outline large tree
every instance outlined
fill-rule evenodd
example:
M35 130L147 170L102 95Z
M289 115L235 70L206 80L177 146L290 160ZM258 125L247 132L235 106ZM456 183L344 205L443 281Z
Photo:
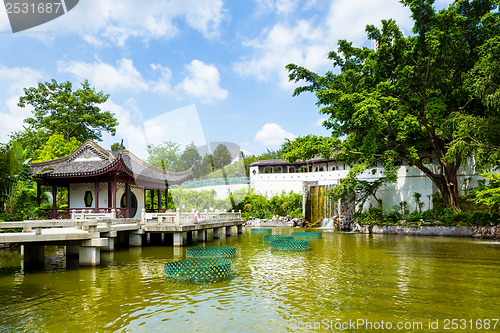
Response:
M85 141L86 139L101 140L103 131L110 132L113 136L116 132L115 126L119 125L113 114L108 111L101 111L98 105L106 102L109 96L103 93L102 91L98 92L86 80L81 84L81 88L74 91L70 81L59 83L55 80L43 83L39 83L37 87L24 88L25 95L20 97L18 106L23 107L30 105L34 108L33 117L23 120L29 125L31 130L44 130L50 134L59 133L64 135L65 140L70 141L72 137L81 142Z
M330 51L329 58L338 69L338 73L328 72L322 76L294 64L288 65L290 81L306 81L308 85L297 88L293 96L306 92L314 92L318 99L317 104L323 107L320 112L329 116L324 125L333 131L329 155L340 155L349 162L362 162L373 164L378 160L391 167L397 159L404 160L417 167L432 180L442 196L444 205L459 211L457 172L463 163L474 154L480 153L479 148L473 141L481 131L466 132L471 122L482 128L489 128L488 141L499 143L500 97L498 67L499 57L491 56L500 52L500 18L498 0L457 0L446 9L436 11L431 0L401 0L402 4L410 8L414 22L413 35L405 36L393 20L382 21L381 29L374 26L366 26L367 36L378 46L372 49L355 47L345 40L339 41L338 52ZM482 155L487 162L495 162L488 159L488 155Z
M216 148L213 153L213 165L215 169L221 169L232 162L232 157L230 152L226 145L222 144L219 144Z
M165 169L171 171L180 171L179 164L179 159L178 154L180 151L180 144L170 141L165 141L161 144L156 145L148 145L147 149L149 156L147 159L147 162L157 167Z
M198 151L197 147L192 143L187 145L183 153L179 158L179 163L180 167L184 170L188 170L189 168L193 167L192 174L193 178L198 178L204 174L201 174L201 170L202 158Z

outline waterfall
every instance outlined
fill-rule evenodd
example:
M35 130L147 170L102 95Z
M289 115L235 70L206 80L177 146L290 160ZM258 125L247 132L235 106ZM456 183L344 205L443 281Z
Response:
M329 217L331 218L324 218L320 227L318 228L325 229L334 229L334 217Z

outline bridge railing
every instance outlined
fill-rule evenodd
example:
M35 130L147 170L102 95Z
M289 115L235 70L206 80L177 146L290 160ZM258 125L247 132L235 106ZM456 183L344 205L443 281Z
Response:
M201 212L194 211L190 212L181 212L179 208L175 211L171 211L156 213L146 213L143 208L142 217L142 223L145 224L149 222L172 225L189 225L199 223L201 224L206 223L211 223L241 220L241 211L222 211L208 212L208 210Z

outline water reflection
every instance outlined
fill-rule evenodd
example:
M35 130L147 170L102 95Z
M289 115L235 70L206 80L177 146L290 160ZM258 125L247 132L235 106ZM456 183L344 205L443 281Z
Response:
M163 278L163 265L166 261L184 259L185 250L159 246L125 249L101 254L101 268L71 268L58 248L50 249L45 272L22 272L20 251L0 251L0 331L48 331L52 332L87 331L149 332L155 330L216 332L221 331L288 331L290 321L343 320L361 318L373 320L424 320L442 318L492 318L500 312L499 298L500 248L498 243L464 239L323 233L323 239L310 242L311 251L296 253L273 252L268 244L262 243L262 236L247 234L207 243L207 245L236 245L238 256L232 262L233 277L227 281L204 285L185 285L166 282ZM279 229L279 233L290 233L292 229Z

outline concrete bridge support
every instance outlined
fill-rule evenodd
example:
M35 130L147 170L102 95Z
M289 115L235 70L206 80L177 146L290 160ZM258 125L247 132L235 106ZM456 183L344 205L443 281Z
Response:
M23 245L23 249L24 265L25 269L31 269L36 270L44 268L44 245L34 245L28 244L30 245Z
M191 233L191 237L190 242L194 244L196 244L198 241L198 235L199 231L192 231Z
M207 240L207 230L199 230L198 233L198 241L201 242L206 242Z
M79 249L79 265L82 266L95 266L100 265L100 248L95 246L80 246Z
M108 238L93 238L93 239L82 241L79 250L79 266L96 266L100 265L100 251L101 247L108 246Z
M173 246L176 247L182 247L184 244L184 233L182 232L175 232L173 235Z
M220 237L220 228L213 228L213 239L219 239Z
M243 225L238 225L237 228L237 232L238 234L242 234L243 232Z
M110 232L102 233L101 234L102 236L108 238L108 245L106 246L104 246L100 249L103 251L109 252L114 251L115 247L115 243L117 243L117 231L108 231Z
M77 245L67 245L66 248L66 257L77 257L79 254L79 246Z
M232 235L232 226L229 226L225 227L226 231L225 229L226 233L226 237L231 237Z
M140 230L134 231L129 233L129 246L132 247L138 247L142 246L143 240L143 236L145 233L146 232L142 229L138 229Z

